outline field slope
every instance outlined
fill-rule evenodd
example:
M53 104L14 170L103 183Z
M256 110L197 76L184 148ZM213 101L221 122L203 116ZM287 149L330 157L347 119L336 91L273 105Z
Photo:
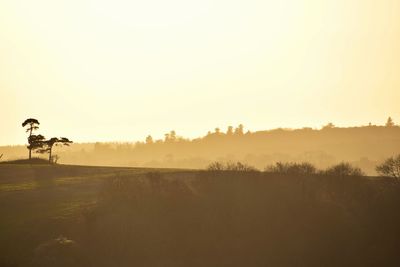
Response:
M48 165L42 164L38 165L22 164L0 164L0 212L1 216L0 225L0 266L25 266L30 260L34 248L43 241L56 237L66 231L83 211L95 205L98 199L99 193L107 180L120 176L136 177L149 172L173 172L173 169L120 168L108 167L75 166L65 165Z
M59 165L24 165L0 164L0 266L229 266L399 266L400 228L400 184L396 181L378 178L314 176L291 176L254 172L214 172L161 169L95 167Z

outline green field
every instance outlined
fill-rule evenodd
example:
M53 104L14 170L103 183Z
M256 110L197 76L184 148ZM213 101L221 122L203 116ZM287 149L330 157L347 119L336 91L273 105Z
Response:
M25 165L1 164L0 169L0 266L219 266L400 266L400 211L400 183L389 179L359 177L291 176L254 172L214 172L161 169L95 167L59 165Z

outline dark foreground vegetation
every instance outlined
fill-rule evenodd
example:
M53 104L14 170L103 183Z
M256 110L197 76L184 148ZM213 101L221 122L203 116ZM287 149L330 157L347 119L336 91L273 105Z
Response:
M0 266L344 266L400 266L400 256L398 252L400 245L400 183L393 178L380 178L310 174L297 175L248 171L192 171L81 167L54 165L6 165L0 165L0 210L2 217L0 224Z

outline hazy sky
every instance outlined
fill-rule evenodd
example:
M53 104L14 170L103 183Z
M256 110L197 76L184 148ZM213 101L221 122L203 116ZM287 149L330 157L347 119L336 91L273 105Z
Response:
M243 124L252 130L268 129L279 127L318 127L331 121L340 126L357 125L371 123L382 124L389 115L400 123L400 0L303 0L282 1L252 0L168 0L65 0L0 0L0 94L1 122L0 145L25 143L27 138L20 124L28 117L38 118L41 123L41 133L48 137L66 136L75 141L126 141L143 140L148 133L157 138L172 129L187 137L199 136L216 127L224 129L229 125Z

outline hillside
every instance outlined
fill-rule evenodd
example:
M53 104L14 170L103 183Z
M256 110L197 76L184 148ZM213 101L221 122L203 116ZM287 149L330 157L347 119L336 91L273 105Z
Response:
M386 266L398 266L400 262L398 251L400 240L398 205L400 201L400 184L389 179L357 177L293 176L252 172L207 172L157 169L35 165L5 165L0 165L0 252L0 266L157 266Z

